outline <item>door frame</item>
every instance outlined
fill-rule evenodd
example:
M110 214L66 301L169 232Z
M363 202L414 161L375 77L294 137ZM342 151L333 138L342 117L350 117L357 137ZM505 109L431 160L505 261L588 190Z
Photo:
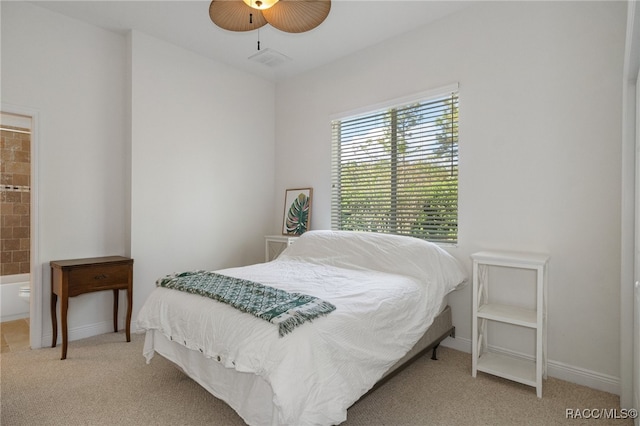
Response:
M42 338L43 334L43 300L42 267L40 263L40 254L39 185L39 162L40 128L39 112L34 109L2 102L0 106L0 111L7 114L23 116L31 119L30 156L31 172L30 199L30 321L29 326L30 334L29 338L31 349L37 349L43 346Z
M635 289L635 282L640 280L640 219L636 217L640 212L640 83L639 79L640 63L640 10L637 10L635 1L628 1L627 6L627 21L622 88L622 137L621 152L622 156L621 245L620 322L620 403L622 408L640 408L640 360L640 326L639 303L635 299L640 289ZM635 424L639 425L639 420L635 419Z

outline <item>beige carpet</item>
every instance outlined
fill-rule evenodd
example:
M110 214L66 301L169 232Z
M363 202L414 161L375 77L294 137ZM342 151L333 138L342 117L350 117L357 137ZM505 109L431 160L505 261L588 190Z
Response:
M232 409L212 396L161 357L157 355L148 366L142 356L143 335L132 335L132 343L126 343L122 333L98 336L69 343L68 360L60 361L60 347L1 354L0 373L1 425L197 425L230 426L244 424ZM470 374L471 355L446 348L440 348L437 362L424 356L396 377L352 407L348 413L347 426L402 425L599 425L633 425L632 420L578 420L566 418L566 409L619 409L619 400L617 396L550 378L543 384L543 399L537 399L533 388L483 374L474 379Z

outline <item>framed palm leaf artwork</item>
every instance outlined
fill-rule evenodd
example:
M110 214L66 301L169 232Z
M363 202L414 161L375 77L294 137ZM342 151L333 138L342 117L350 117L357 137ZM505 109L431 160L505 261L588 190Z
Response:
M298 189L287 189L285 192L284 214L282 235L301 235L309 229L311 213L312 188L302 188Z

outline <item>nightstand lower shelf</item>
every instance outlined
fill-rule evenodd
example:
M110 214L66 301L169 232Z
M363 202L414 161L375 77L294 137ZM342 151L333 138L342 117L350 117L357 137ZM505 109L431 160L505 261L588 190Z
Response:
M536 375L536 367L535 362L503 354L492 352L485 352L477 359L477 370L535 387L537 386Z

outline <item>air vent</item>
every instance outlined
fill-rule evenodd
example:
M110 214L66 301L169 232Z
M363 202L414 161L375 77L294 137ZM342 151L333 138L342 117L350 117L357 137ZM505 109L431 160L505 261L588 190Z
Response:
M250 56L248 59L252 61L257 62L269 67L277 67L286 62L291 61L291 58L281 53L269 48L260 51Z

